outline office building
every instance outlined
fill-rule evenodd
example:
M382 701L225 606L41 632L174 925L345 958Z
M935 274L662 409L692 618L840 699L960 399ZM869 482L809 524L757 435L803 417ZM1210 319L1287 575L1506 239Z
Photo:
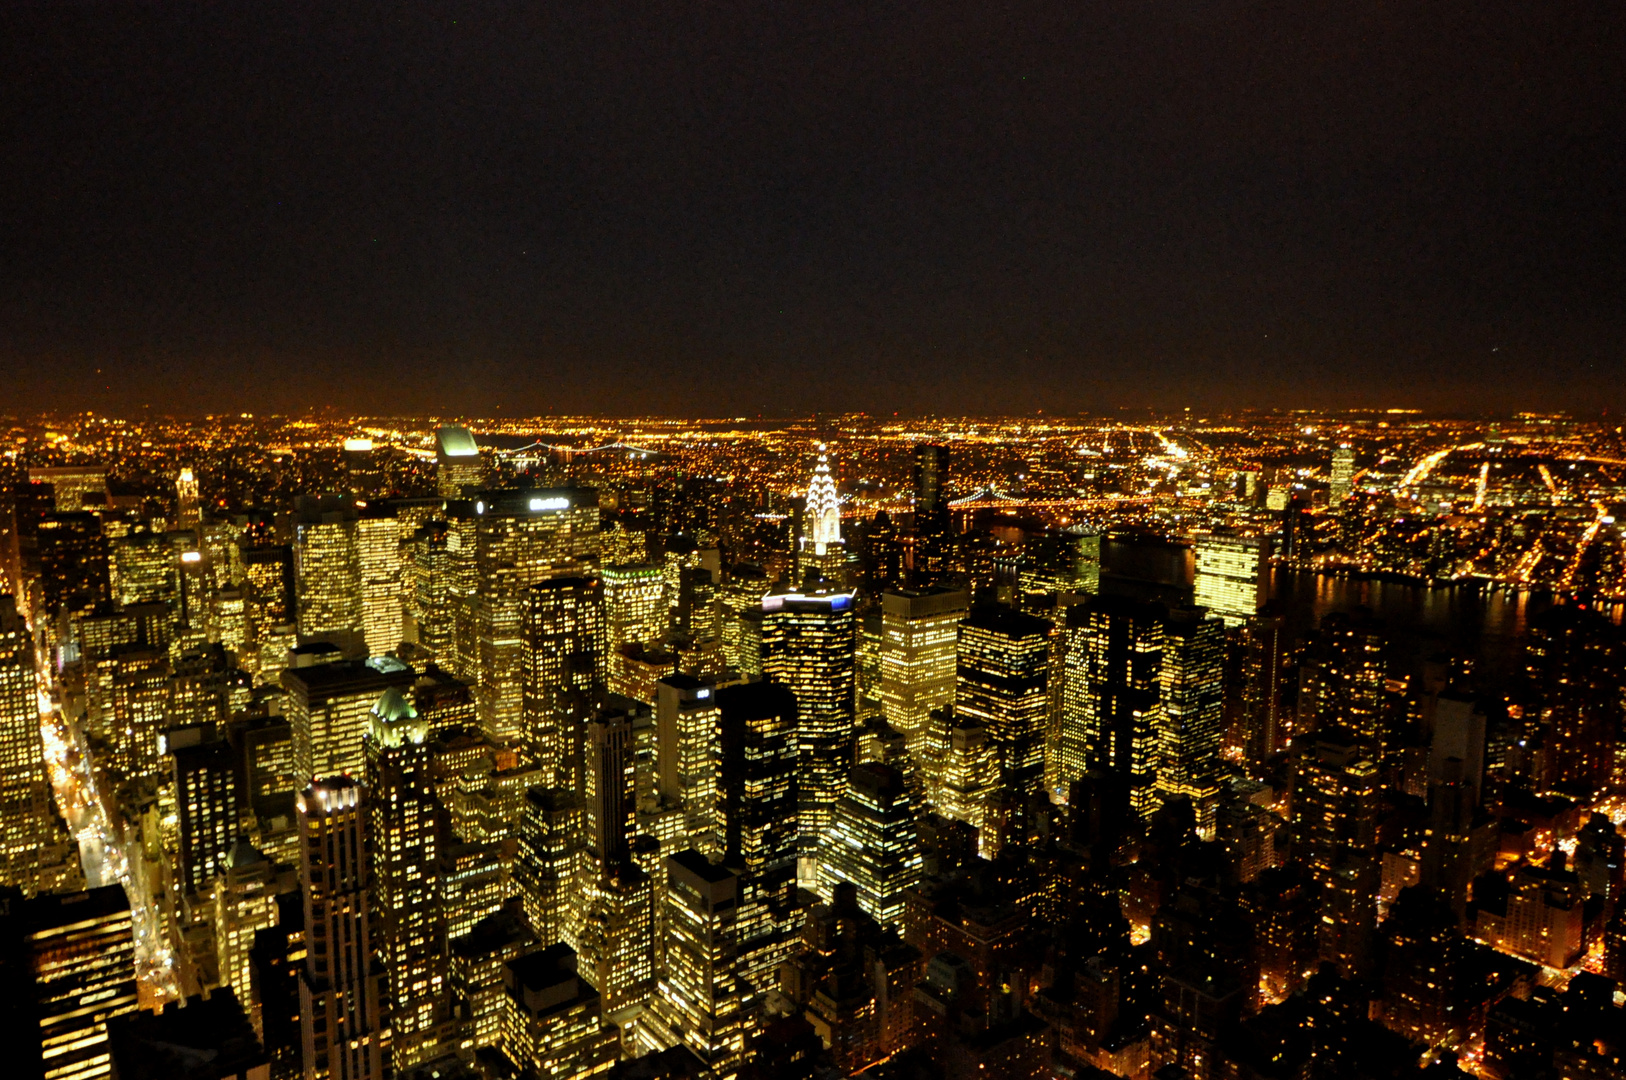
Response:
M365 746L368 815L370 820L374 941L386 973L384 1015L391 1031L391 1058L397 1071L434 1059L445 1049L448 995L446 963L446 929L440 878L441 825L433 775L434 753L428 722L419 716L400 686L387 688L373 706Z
M355 523L355 544L359 584L362 629L368 655L384 655L397 653L404 640L403 613L403 569L401 524L393 510L382 506L368 506Z
M285 709L291 723L295 764L301 781L340 776L358 778L365 775L364 738L370 727L374 703L390 688L406 691L417 678L412 668L388 657L375 657L365 661L346 660L287 669L281 678L287 694Z
M575 576L553 578L531 588L525 620L524 685L525 743L532 759L549 772L551 786L575 788L581 764L581 732L596 712L605 690L602 648L605 639L603 598L597 582Z
M804 522L798 557L798 574L803 577L814 570L833 582L842 581L848 555L841 535L839 494L829 467L828 457L822 444L805 499Z
M1243 636L1242 689L1243 751L1248 761L1258 766L1286 749L1291 730L1282 703L1282 681L1288 643L1285 617L1273 602L1268 602L1246 622Z
M883 716L891 727L906 736L911 752L919 754L923 749L931 712L952 704L955 690L959 625L969 611L969 596L962 590L930 587L882 592L881 598L881 637L878 650L879 694Z
M1225 627L1221 619L1197 609L1171 611L1164 625L1159 691L1161 705L1156 790L1161 799L1188 798L1196 813L1199 836L1211 840L1220 789L1221 767L1220 753L1225 731Z
M14 886L27 896L76 886L78 876L76 848L55 810L44 757L34 640L11 595L0 593L0 886Z
M1028 834L1027 811L1030 801L1043 790L1045 749L1051 714L1050 678L1055 627L1045 620L1000 607L974 610L959 626L954 714L958 720L980 722L999 760L1002 800L998 836L984 835L984 850L995 850L1007 842L1022 843Z
M788 688L796 699L798 737L797 785L800 858L799 879L810 885L816 881L816 860L836 802L845 794L846 772L852 761L855 730L857 637L852 594L813 577L803 591L771 593L763 599L763 669L768 678Z
M307 1080L385 1080L390 1029L383 1010L384 974L375 955L371 889L372 867L366 833L368 811L360 784L346 777L319 779L300 794L298 804L306 956L298 984L302 1056Z
M216 734L212 724L190 729L172 730L165 736L175 794L179 861L175 869L179 885L189 904L206 905L211 902L215 879L223 859L239 839L240 792L236 756L228 742Z
M722 720L716 681L679 674L659 681L656 694L657 752L656 789L662 804L678 808L684 824L683 834L691 839L692 845L709 856L720 854L723 845L718 807Z
M9 1008L24 1010L27 1042L9 1048L28 1064L18 1063L18 1071L55 1080L88 1080L111 1075L107 1022L138 1009L133 916L123 887L116 884L80 892L9 900L0 915L9 955L15 956L18 999L8 1002Z
M251 1023L259 1029L258 1007L252 995L251 955L258 932L278 926L279 910L278 906L279 884L277 867L258 849L246 840L238 839L221 859L212 884L212 913L217 969L220 985L231 988L249 1011Z
M505 1007L500 1046L510 1061L527 1076L585 1078L608 1072L618 1058L616 1030L604 1021L600 995L578 975L576 954L568 945L555 944L509 961L504 967Z
M1132 809L1147 818L1159 804L1155 784L1163 720L1160 694L1166 610L1161 605L1115 595L1101 595L1068 609L1062 722L1058 746L1061 757L1060 780L1066 783L1095 767L1117 775L1129 790Z
M799 862L807 851L806 836L799 827L806 804L798 795L804 773L799 762L805 739L799 733L799 702L788 688L768 681L725 686L717 691L719 722L717 780L717 827L723 862L738 872L733 920L738 975L749 993L770 990L776 971L793 949L797 913L795 909Z
M351 502L333 497L300 497L295 508L293 555L298 632L302 641L329 641L354 656L366 653L361 573L357 540L357 510Z
M482 727L493 740L524 742L525 635L531 588L549 578L567 574L593 551L599 518L597 493L588 488L482 490L475 500L472 617L473 645L472 684Z
M469 430L461 426L447 425L439 428L436 433L436 492L444 499L464 499L472 497L473 492L484 486L484 468L477 443Z
M1361 756L1360 743L1345 732L1329 729L1307 739L1297 753L1292 802L1292 833L1296 856L1307 866L1318 892L1318 949L1321 960L1334 964L1345 978L1359 978L1371 971L1377 916L1378 859L1376 845L1381 789L1378 767Z
M661 567L653 564L606 566L601 575L605 629L602 654L609 659L605 685L612 692L636 699L634 680L628 669L627 650L635 646L655 647L665 640L670 617L665 595L665 583Z
M820 892L828 901L840 883L849 883L855 888L858 907L884 926L900 926L904 911L904 894L921 882L923 862L916 826L916 811L903 778L897 770L884 764L859 764L852 769L846 796L838 803L820 867Z
M718 1077L732 1076L744 1062L752 1027L749 1005L753 994L737 973L736 919L740 903L738 875L691 849L667 858L666 960L655 1000L655 1011L669 1038L688 1047Z
M1348 444L1340 444L1333 452L1330 471L1329 502L1335 506L1344 501L1351 494L1353 478L1355 473L1355 461L1353 448Z
M1214 534L1198 536L1193 543L1195 563L1195 603L1223 619L1227 627L1241 626L1258 611L1266 553L1264 539Z

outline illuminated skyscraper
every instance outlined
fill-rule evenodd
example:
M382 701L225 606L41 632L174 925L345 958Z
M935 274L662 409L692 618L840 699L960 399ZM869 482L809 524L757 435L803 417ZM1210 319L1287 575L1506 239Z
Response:
M518 852L513 871L527 919L539 941L546 944L576 940L576 927L570 902L582 867L582 813L574 791L536 787L527 791L518 836Z
M1156 787L1161 798L1189 797L1196 812L1199 836L1212 839L1220 782L1220 751L1225 729L1224 681L1225 673L1225 630L1222 620L1198 610L1173 610L1165 623L1160 679L1161 721Z
M68 850L74 846L53 812L52 797L44 759L33 639L10 594L0 594L0 885L14 886L27 895L74 885L73 861Z
M440 809L433 781L433 750L428 723L420 717L400 688L391 686L373 704L365 748L373 873L371 885L376 917L376 940L386 976L385 1015L391 1030L391 1057L397 1071L431 1059L441 1053L447 1014L446 932L439 877Z
M115 884L83 892L38 896L12 904L9 911L0 910L7 953L16 958L16 967L8 976L21 983L22 1000L8 999L7 1009L22 1010L30 1043L8 1045L8 1051L26 1058L11 1065L19 1075L61 1080L86 1080L110 1075L107 1020L136 1011L138 1004L132 912L123 886Z
M949 459L949 447L942 445L922 443L915 446L913 475L914 503L917 529L928 520L934 519L942 513L946 518Z
M584 879L578 882L574 897L582 975L599 990L607 1016L646 1001L654 983L653 894L651 879L632 862L629 839L633 825L635 748L632 718L621 712L605 712L587 724L583 778L586 850L582 868Z
M859 907L883 925L901 926L905 891L920 884L923 863L916 827L915 810L901 775L888 765L863 764L853 767L846 795L837 805L820 868L820 893L828 899L839 882L850 882L856 888Z
M438 429L436 435L436 449L437 467L436 474L437 494L448 499L462 499L471 497L472 492L484 486L484 468L477 445L472 434L464 427L448 425Z
M825 447L821 444L817 461L805 500L805 515L803 536L801 541L800 566L803 576L810 569L816 569L833 580L838 580L846 555L841 533L840 518L840 498L830 470Z
M416 675L410 667L388 657L376 657L366 661L343 661L287 669L281 678L287 693L285 710L291 721L295 761L300 781L307 783L316 779L341 776L358 777L365 775L364 737L371 727L373 706L389 688L405 689L411 687Z
M177 507L176 527L184 530L198 528L201 523L199 483L191 467L183 467L178 473L176 481Z
M109 763L131 781L156 779L163 771L159 746L160 735L168 723L170 665L165 651L134 645L117 647L113 656L111 728L107 731L110 750Z
M1244 652L1242 670L1242 705L1244 733L1244 752L1249 761L1258 766L1286 748L1290 732L1282 708L1282 673L1285 660L1286 637L1285 618L1271 601L1263 606L1258 613L1248 620L1244 634Z
M480 492L475 503L474 599L475 671L474 686L481 725L491 739L516 742L524 739L525 632L530 589L546 579L567 573L592 551L599 520L597 494L590 489L558 488L554 489L516 489Z
M666 859L668 883L666 922L665 962L655 1002L657 1016L671 1037L689 1047L717 1077L733 1076L745 1059L750 1031L749 1005L752 995L737 973L738 948L735 925L740 905L739 878L725 866L713 864L697 851L689 850Z
M566 944L556 944L507 962L504 968L505 1005L500 1044L509 1059L527 1076L558 1078L586 1078L606 1072L617 1062L616 1030L605 1022L600 994L578 976L576 953Z
M1378 767L1361 756L1359 744L1345 733L1330 729L1309 738L1296 751L1298 757L1292 796L1292 830L1295 853L1309 868L1318 893L1320 959L1335 964L1345 978L1359 978L1369 973L1377 920L1378 862L1376 843L1382 789Z
M1335 506L1343 501L1350 495L1355 468L1353 448L1347 444L1340 444L1333 452L1330 475L1329 501Z
M1142 816L1149 816L1158 804L1154 788L1163 718L1160 691L1166 610L1160 605L1137 601L1126 597L1102 595L1068 609L1062 727L1058 744L1062 762L1057 776L1063 783L1079 778L1087 768L1099 768L1117 775L1129 787L1131 807Z
M1022 840L1027 834L1025 815L1029 801L1043 789L1045 744L1051 710L1050 677L1054 628L1048 621L1002 608L989 608L973 611L959 626L954 714L958 718L979 720L999 757L1003 804L1000 836L992 840L996 844ZM984 850L988 850L990 837L984 837Z
M805 834L799 834L799 785L804 774L800 766L799 703L787 687L770 682L753 682L720 688L716 693L719 715L717 782L717 826L722 845L722 861L739 872L735 937L742 992L765 992L772 987L778 967L793 951L797 923L795 905L799 856L806 853Z
M657 683L657 764L656 787L662 802L678 808L684 820L684 834L696 848L709 856L721 854L723 840L719 830L718 773L721 760L721 716L715 681L676 674Z
M790 689L796 700L798 743L797 782L801 864L798 878L811 885L816 879L816 861L836 802L845 794L846 773L852 761L855 731L856 659L856 626L852 594L811 578L806 591L770 593L763 601L763 670L768 677Z
M109 544L110 578L114 598L121 607L152 602L163 603L173 617L179 614L181 592L179 550L169 533L142 531L115 538Z
M997 853L997 838L992 838L990 824L1000 792L1000 756L982 721L973 716L957 716L946 710L934 715L934 725L942 725L941 745L936 752L926 782L927 797L942 817L964 822L979 831L979 851L988 858Z
M921 754L932 710L947 707L954 699L957 664L958 628L969 609L969 596L964 591L929 587L885 592L881 596L881 639L879 647L879 694L886 723L909 739L910 751Z
M296 512L293 547L299 633L302 640L328 640L356 654L365 651L363 610L360 566L357 548L357 514L352 504L332 498L313 499L301 497Z
M300 794L298 804L306 955L299 986L302 1055L306 1080L382 1080L387 1074L388 1025L383 1012L383 973L375 959L370 895L372 868L366 834L366 813L361 786L346 777L319 780Z
M236 760L229 743L215 735L212 726L201 725L189 729L173 730L166 735L175 793L179 855L176 876L190 908L211 904L214 881L222 860L239 838L239 786Z
M669 623L669 609L666 602L664 578L660 567L652 564L604 567L601 575L605 622L604 655L608 658L607 687L612 692L632 697L634 689L625 658L628 646L653 645L664 641Z
M406 545L403 590L403 637L431 659L447 665L452 664L455 612L452 555L448 548L448 538L452 535L446 521L431 521L418 529Z
M368 507L355 524L355 534L362 619L361 624L369 655L393 654L399 650L403 640L403 619L402 546L399 521L393 512L387 512L382 508Z
M552 786L574 789L581 760L581 736L586 724L594 715L605 691L602 655L604 636L604 612L599 583L580 577L558 577L541 583L530 589L525 631L524 674L525 742L533 761L550 771Z
M1265 558L1265 541L1255 538L1219 535L1198 536L1193 545L1195 560L1195 602L1223 619L1227 627L1240 626L1255 614L1259 606L1260 584Z
M230 987L245 1006L256 1032L263 1037L262 1020L252 994L250 954L258 931L274 928L278 922L276 866L246 840L238 839L221 860L212 888L213 909L212 914L218 973L221 985Z

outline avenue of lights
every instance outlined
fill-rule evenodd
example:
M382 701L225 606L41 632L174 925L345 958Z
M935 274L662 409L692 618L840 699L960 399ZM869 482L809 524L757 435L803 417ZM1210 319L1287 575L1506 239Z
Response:
M13 1055L36 1077L482 1078L986 1077L1228 1080L1476 1075L1507 1079L1626 1076L1626 636L1626 437L1610 423L1531 413L1469 422L1407 412L1182 412L1172 415L754 419L219 416L130 420L86 414L0 420L0 934Z

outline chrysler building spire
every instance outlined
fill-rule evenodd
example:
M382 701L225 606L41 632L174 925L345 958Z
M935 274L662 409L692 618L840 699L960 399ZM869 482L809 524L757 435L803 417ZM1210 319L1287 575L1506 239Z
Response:
M831 475L825 445L820 443L818 460L811 480L806 499L806 511L807 541L813 545L815 554L821 556L828 553L830 545L841 543L839 499L835 483Z

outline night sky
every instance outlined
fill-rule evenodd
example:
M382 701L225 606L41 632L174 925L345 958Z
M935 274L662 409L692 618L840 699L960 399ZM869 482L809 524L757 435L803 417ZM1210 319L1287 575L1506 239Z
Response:
M1109 410L1124 406L1410 406L1451 410L1626 407L1626 6L1617 1L1088 0L1050 3L646 2L327 5L256 3L7 4L0 16L0 409L304 410L749 414L841 409L968 412Z

